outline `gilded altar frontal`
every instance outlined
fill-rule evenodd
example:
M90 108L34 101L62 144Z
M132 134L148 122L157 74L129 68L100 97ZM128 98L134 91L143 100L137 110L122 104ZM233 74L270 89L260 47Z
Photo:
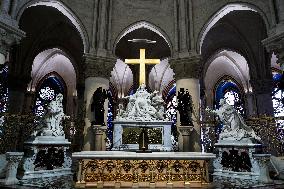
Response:
M62 0L0 0L0 188L60 188L64 189L87 188L249 188L276 189L284 187L284 0Z

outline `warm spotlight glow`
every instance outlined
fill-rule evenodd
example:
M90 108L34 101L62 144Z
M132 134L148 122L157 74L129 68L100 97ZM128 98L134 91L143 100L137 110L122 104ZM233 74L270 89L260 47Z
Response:
M160 63L160 59L146 59L145 56L145 49L140 49L140 59L125 59L125 63L128 64L139 64L140 66L140 72L139 81L139 85L144 84L142 83L146 84L146 79L145 81L146 75L145 77L146 73L145 68L146 64L158 64Z

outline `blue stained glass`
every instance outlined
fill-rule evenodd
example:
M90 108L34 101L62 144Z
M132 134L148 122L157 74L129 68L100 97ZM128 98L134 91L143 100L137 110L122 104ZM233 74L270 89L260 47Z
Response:
M240 90L237 85L236 83L229 79L224 79L217 85L215 93L215 99L214 106L216 109L220 107L219 103L220 101L220 99L225 99L227 103L231 105L244 117L245 117L244 102L243 96L241 95ZM220 123L215 127L215 131L217 138L222 129L223 125Z
M8 64L6 63L2 65L0 65L0 113L3 113L7 111L8 101L8 86L7 82L8 72Z
M37 94L37 98L35 103L34 112L36 116L43 116L46 112L46 108L47 104L55 98L57 94L62 93L60 94L64 94L64 86L62 82L58 78L54 76L51 76L44 80L39 89Z
M225 99L227 103L235 107L236 110L243 116L245 116L244 103L244 101L237 84L230 80L224 79L226 80L222 80L218 85L215 92L215 102L214 104L215 108L219 108L219 103L220 99Z
M107 123L107 136L111 144L110 148L112 148L113 134L113 128L114 124L113 126L114 114L114 109L113 105L114 105L111 91L109 89L108 92L108 101L109 99L108 106ZM108 150L110 150L109 148Z
M273 72L273 82L274 88L272 94L272 99L274 111L275 118L276 117L284 116L284 88L282 87L284 82L283 74L277 72Z
M177 130L176 126L177 116L177 106L176 89L176 84L174 84L172 88L169 91L166 98L166 105L167 103L166 110L166 115L169 120L172 121L172 125L171 130L172 128L172 134L175 138L176 141L178 141Z

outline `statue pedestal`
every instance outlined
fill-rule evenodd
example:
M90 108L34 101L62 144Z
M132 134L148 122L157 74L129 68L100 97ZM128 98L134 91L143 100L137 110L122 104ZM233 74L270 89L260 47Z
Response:
M194 128L193 126L179 126L178 128L179 134L180 132L178 144L179 146L179 151L184 152L189 152L190 150L190 145L189 147L190 140L190 136Z
M40 187L45 186L58 179L64 177L71 178L72 175L71 170L71 166L72 162L71 155L69 149L71 143L66 140L64 136L37 136L34 140L26 142L24 148L25 153L23 161L23 171L21 174L22 177L20 181L22 185Z
M105 141L105 133L107 129L107 127L105 126L98 125L94 125L93 127L95 138L95 151L104 151L106 150Z
M255 144L250 141L250 139L245 139L240 141L234 140L220 140L214 145L218 151L217 157L213 163L214 168L213 179L215 183L238 188L249 187L260 184L268 183L269 177L267 171L266 163L264 161L271 155L265 154L257 154L257 151L263 146L260 144ZM265 173L265 175L262 174Z
M7 152L6 155L6 159L8 163L7 162L6 176L4 180L1 180L1 184L2 183L5 185L14 185L18 184L19 181L16 176L17 176L17 172L18 166L23 157L24 153L22 152Z
M172 122L170 121L142 121L144 122L136 121L114 121L113 142L113 146L112 150L139 150L139 145L137 140L137 143L123 143L123 133L126 128L128 129L134 128L132 129L144 127L151 128L160 128L161 130L161 135L162 139L160 140L163 141L159 144L149 142L148 150L167 151L172 151L171 132L171 128ZM132 135L138 135L137 137L140 135L138 134L133 133Z

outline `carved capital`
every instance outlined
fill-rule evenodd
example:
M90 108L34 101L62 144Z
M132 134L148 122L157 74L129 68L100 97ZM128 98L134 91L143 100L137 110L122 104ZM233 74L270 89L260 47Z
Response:
M192 56L184 58L171 59L169 62L171 67L174 71L175 75L175 79L178 80L184 78L199 78L201 73L201 62L200 64L201 59L200 55L194 55L196 56Z
M6 152L6 160L10 162L19 162L22 158L24 154L23 152Z
M262 44L266 47L267 51L272 53L273 52L275 53L278 59L277 62L281 67L282 69L284 65L284 31L283 33L272 36L267 38L262 41Z
M192 132L194 128L193 126L179 126L178 129L182 136L187 136L191 135Z
M93 127L95 135L102 135L104 133L106 133L104 132L108 129L107 128L106 126L94 125Z
M5 54L9 51L10 47L15 44L18 44L23 37L25 37L25 32L13 26L8 25L0 20L0 53Z
M273 84L273 83L272 79L260 79L258 80L252 80L250 81L253 88L254 93L257 94L268 94L272 92Z
M116 59L111 57L99 57L92 54L86 54L84 55L85 59L85 78L90 77L101 77L109 79L111 76L111 72L113 69L115 65L116 61Z

